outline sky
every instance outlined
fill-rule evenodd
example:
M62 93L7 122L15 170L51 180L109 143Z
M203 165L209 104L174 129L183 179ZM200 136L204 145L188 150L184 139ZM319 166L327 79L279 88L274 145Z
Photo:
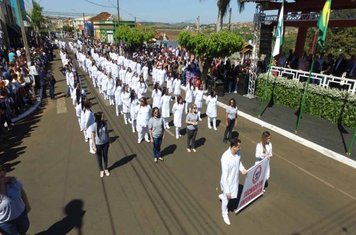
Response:
M191 23L195 23L198 16L200 16L200 24L214 23L216 22L217 14L217 9L216 0L120 0L120 17L124 20L134 20L135 16L138 22L145 21L176 23L182 22ZM84 0L37 0L44 9L44 11L67 12L80 14L85 13L87 14L92 13L97 14L103 11L107 11L117 16L116 4L118 0L88 0L103 6L95 5ZM230 6L232 9L232 22L252 22L256 4L252 3L245 3L245 10L241 13L238 12L237 4L237 0L231 0ZM25 0L27 9L30 5L31 0ZM228 22L228 18L226 15L224 22Z

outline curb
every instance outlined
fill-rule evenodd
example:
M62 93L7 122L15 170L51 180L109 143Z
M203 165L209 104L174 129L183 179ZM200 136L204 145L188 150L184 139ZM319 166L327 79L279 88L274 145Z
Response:
M283 129L271 124L264 121L251 115L238 110L238 115L248 120L261 126L269 129L289 139L302 145L318 152L328 157L353 168L356 169L356 161L353 160L341 154L335 152L322 146L301 137L293 133L287 131ZM227 105L219 101L217 101L218 106L225 109L227 108ZM182 86L182 89L185 90L185 86ZM208 96L204 95L204 99L208 98L206 97Z
M30 107L29 109L17 116L11 119L12 123L18 122L19 120L23 119L28 116L38 108L41 103L42 99L42 88L40 88L36 96L36 100L35 104Z

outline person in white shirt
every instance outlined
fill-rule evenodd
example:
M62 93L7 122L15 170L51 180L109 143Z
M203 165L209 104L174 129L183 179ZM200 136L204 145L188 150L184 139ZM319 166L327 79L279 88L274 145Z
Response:
M160 87L159 83L155 83L154 86L153 90L151 94L152 102L152 108L156 107L160 109L161 108L161 104L162 92L160 88Z
M173 117L173 121L176 131L176 139L179 139L180 135L181 137L180 130L181 126L182 128L182 118L185 104L184 106L184 103L183 98L180 96L178 96L177 101L173 106L172 109Z
M127 125L130 113L130 93L129 88L127 84L125 84L123 88L123 90L121 94L121 98L122 104L123 109L122 109L125 125Z
M142 74L145 82L147 82L148 78L148 68L147 63L145 63L142 69Z
M139 100L135 91L136 90L131 90L130 99L130 118L131 120L132 132L135 133L137 124L137 119L136 121L137 113L136 115L137 110L139 107Z
M146 97L147 95L147 84L146 84L142 75L140 75L140 79L138 84L137 85L137 89L136 87L138 99L143 98L141 97Z
M118 79L116 82L116 87L114 95L115 99L115 104L116 116L119 116L119 114L122 114L122 102L121 97L122 89L122 85L121 80Z
M212 121L213 125L214 130L217 130L216 126L217 108L217 96L215 91L213 90L212 90L206 100L207 107L206 112L208 119L208 128L211 129L211 123Z
M230 221L228 215L228 203L230 199L236 199L238 195L239 183L239 171L243 174L247 174L247 171L241 162L241 156L240 152L241 146L241 140L237 139L238 138L233 138L230 143L230 147L223 154L221 158L221 175L220 184L222 193L218 196L221 201L222 216L224 221L227 225L230 225Z
M138 139L138 143L141 143L143 139L144 138L146 142L150 142L149 138L148 125L149 120L151 115L151 108L147 103L147 99L143 97L140 100L140 104L138 108L136 113L137 117L137 127Z
M262 133L261 140L256 146L256 151L255 155L256 159L256 164L266 158L269 158L268 163L266 171L266 181L264 187L264 188L268 187L268 181L270 177L270 159L272 156L272 151L271 134L267 131L265 131Z
M110 105L114 105L115 104L114 100L115 102L115 97L114 95L116 86L115 81L116 80L112 78L111 74L109 74L107 82L107 94L109 102Z
M161 115L163 119L164 123L164 125L165 129L169 129L169 120L168 120L170 116L170 103L171 97L168 92L168 89L166 88L164 88L162 94L163 92L163 95L161 99Z
M195 101L194 103L197 107L197 112L199 117L199 121L203 120L201 118L201 111L203 103L203 97L204 93L203 88L203 84L201 84L200 87L197 87L194 92Z
M185 113L187 114L191 103L193 102L194 98L194 86L192 82L192 81L191 79L187 85L186 84L185 100L186 104L185 102Z
M176 77L173 82L172 86L173 88L173 92L175 96L175 100L177 103L178 99L178 98L181 94L181 81L180 77Z

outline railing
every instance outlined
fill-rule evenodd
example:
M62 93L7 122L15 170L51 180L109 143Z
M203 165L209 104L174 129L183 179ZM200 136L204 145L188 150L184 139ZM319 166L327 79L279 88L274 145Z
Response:
M321 13L317 12L304 13L296 12L291 12L289 13L284 15L284 20L285 22L302 21L317 21ZM259 15L254 17L259 17L259 21L265 24L270 24L278 21L278 15L267 15L264 13L260 13ZM351 17L335 17L331 16L331 19L336 20L352 20L356 19L356 17L354 16L350 18Z
M346 90L351 94L355 94L356 92L356 80L344 77L339 77L331 75L327 75L318 73L311 73L311 78L310 82L325 88L337 88ZM308 71L297 70L288 68L273 66L271 68L272 73L277 73L278 76L284 77L297 81L303 82L307 81L309 75Z

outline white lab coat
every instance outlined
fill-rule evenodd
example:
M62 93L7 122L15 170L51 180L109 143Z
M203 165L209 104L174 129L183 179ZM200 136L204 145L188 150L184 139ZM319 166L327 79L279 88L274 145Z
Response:
M245 169L240 160L241 157L239 153L235 154L237 155L232 155L231 150L231 148L228 148L223 154L221 158L221 171L222 171L220 183L221 189L224 194L231 193L231 198L237 198L238 193L239 181L239 171L241 171Z
M121 95L122 91L122 86L117 86L114 94L115 98L115 104L118 105L122 105Z
M158 89L156 93L156 91L155 88L152 92L151 96L153 101L152 105L153 109L154 107L158 107L159 109L161 108L161 104L162 94L161 90Z
M212 97L209 95L206 100L207 107L206 112L207 116L211 118L216 118L217 116L217 96L213 97Z
M184 103L180 104L176 102L173 106L172 110L173 116L173 122L175 127L182 127L182 119L184 108Z
M123 113L130 113L130 92L123 92L121 93L121 97L123 108Z
M197 108L201 109L202 107L203 101L203 97L204 91L202 90L197 89L194 91L195 101L196 102L194 102L197 107Z
M266 150L264 154L263 146L261 142L259 142L256 146L256 151L255 155L256 159L255 165L256 164L261 161L265 158L268 157L272 157L272 145L271 141L270 143L265 145L265 148ZM268 163L266 171L266 179L268 180L270 177L270 161L268 161Z
M163 95L161 99L161 114L163 118L167 118L170 117L170 104L171 96L167 95Z

